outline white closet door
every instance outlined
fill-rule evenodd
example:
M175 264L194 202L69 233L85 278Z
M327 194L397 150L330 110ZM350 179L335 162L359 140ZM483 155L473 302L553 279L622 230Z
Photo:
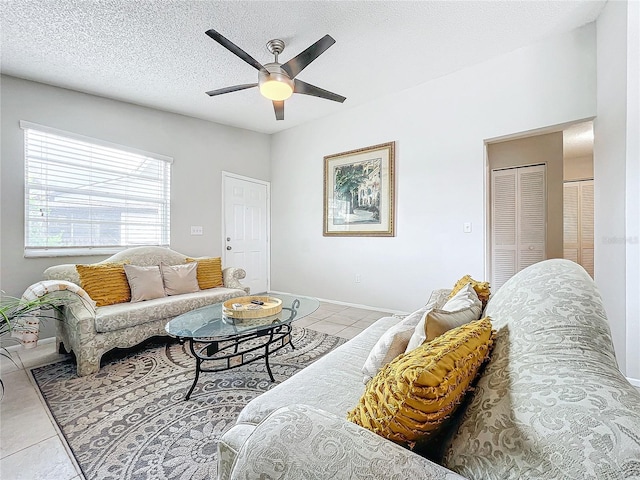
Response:
M495 291L517 272L530 265L546 259L546 202L545 165L491 171L491 193L492 275L491 284Z
M580 192L580 218L581 226L580 231L581 235L580 242L581 264L592 277L594 276L594 187L593 180L581 181Z
M492 171L492 184L491 188L492 198L492 276L491 285L497 289L512 276L517 272L517 203L516 199L517 183L517 173L515 169Z
M546 235L546 202L545 165L518 168L518 247L519 251L518 260L518 271L545 259L546 255L545 243Z
M564 258L580 264L593 278L594 268L594 191L593 180L566 182L564 186L564 198L563 202L564 214Z
M579 239L580 235L579 228L579 185L575 182L568 182L564 184L563 191L563 242L564 258L575 262L579 264Z

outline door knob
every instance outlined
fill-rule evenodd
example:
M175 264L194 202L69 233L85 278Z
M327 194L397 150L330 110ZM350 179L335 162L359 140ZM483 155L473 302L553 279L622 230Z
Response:
M232 250L232 247L231 246L227 246L226 249L228 250Z

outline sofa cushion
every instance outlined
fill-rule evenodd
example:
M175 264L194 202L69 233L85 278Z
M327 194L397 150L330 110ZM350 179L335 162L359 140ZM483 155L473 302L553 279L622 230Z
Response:
M98 308L96 312L95 327L98 332L108 332L130 327L161 319L170 319L185 312L208 305L225 301L246 294L243 290L219 287L215 288L177 296L166 297L135 303L116 304Z
M137 302L159 298L166 296L159 266L152 266L144 267L132 265L124 265L124 268L131 292L131 302Z
M364 394L354 409L347 413L347 419L386 438L410 447L434 434L455 410L489 353L492 342L492 327L489 318L484 318L449 331L431 342L425 343L412 351L400 356L384 367L368 384Z
M130 301L130 289L125 272L123 263L104 263L102 264L76 265L76 269L78 273L80 281L80 285L96 303L96 306L101 307Z
M257 424L272 412L284 405L301 403L317 407L335 414L343 418L347 411L358 401L364 390L360 369L373 346L384 332L400 321L396 317L383 317L347 343L331 351L331 354L322 357L298 374L294 375L285 382L260 395L249 403L240 413L237 422ZM304 330L293 330L304 334ZM296 344L295 333L292 343ZM318 348L315 344L309 348Z
M416 348L424 342L432 340L436 335L429 337L428 321L430 313L439 313L441 316L451 312L450 323L455 323L455 327L480 318L482 305L471 285L464 285L455 295L451 296L441 307L437 306L430 311L426 311L419 323L416 326L413 334L406 348L406 353Z
M212 257L207 257L203 258L187 258L186 263L197 262L197 279L200 289L208 289L223 285L223 279L221 261L221 257L210 258Z
M161 262L160 267L164 285L164 289L167 295L178 295L196 292L200 290L197 279L197 264L168 265Z
M618 369L602 301L593 281L578 264L556 259L539 263L523 270L504 284L487 305L486 314L490 315L497 332L494 350L465 411L460 425L444 457L443 465L471 479L500 478L521 479L599 479L640 478L640 395Z

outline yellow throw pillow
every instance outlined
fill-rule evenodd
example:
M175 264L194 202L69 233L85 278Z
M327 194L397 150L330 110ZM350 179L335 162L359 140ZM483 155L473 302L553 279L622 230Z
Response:
M356 407L347 414L347 419L386 438L411 448L419 441L423 441L434 435L457 408L484 361L488 358L494 335L489 317L463 325L449 331L430 342L425 343L408 353L399 356L387 365L368 383L364 393Z
M124 269L124 263L106 263L102 264L75 265L80 279L81 286L96 303L97 307L105 306L120 303L129 302L131 297L130 289Z
M470 283L474 289L484 308L490 297L490 287L489 282L480 282L475 280L469 275L464 275L461 279L457 281L452 290L449 296L451 298L466 285Z
M223 280L221 262L221 257L217 257L213 258L199 258L201 259L187 258L186 263L196 262L198 263L197 270L197 281L201 290L208 289L220 286L223 286Z

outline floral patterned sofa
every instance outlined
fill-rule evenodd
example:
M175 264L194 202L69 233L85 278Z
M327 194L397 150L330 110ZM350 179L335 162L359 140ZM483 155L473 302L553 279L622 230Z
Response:
M485 312L497 330L493 353L467 403L443 444L444 453L436 463L346 420L346 412L354 406L364 391L361 368L375 342L399 319L384 317L353 339L294 376L250 402L241 413L235 426L224 434L219 443L218 479L276 478L281 479L385 479L398 478L441 479L640 479L640 394L618 370L605 312L594 282L579 265L563 260L549 260L529 267L512 278L490 299Z
M140 302L128 302L98 307L74 297L65 305L63 321L57 322L57 344L68 351L73 351L76 357L78 375L83 376L99 371L101 358L104 353L115 348L129 348L153 336L166 335L165 327L168 321L181 314L194 309L248 294L250 290L239 282L245 277L245 270L237 268L227 268L222 271L223 277L223 286L190 293L164 297ZM157 247L135 247L120 252L104 260L99 264L122 262L137 266L174 265L185 264L187 256L167 248ZM80 279L74 264L66 264L46 268L43 279L67 282L80 286Z

